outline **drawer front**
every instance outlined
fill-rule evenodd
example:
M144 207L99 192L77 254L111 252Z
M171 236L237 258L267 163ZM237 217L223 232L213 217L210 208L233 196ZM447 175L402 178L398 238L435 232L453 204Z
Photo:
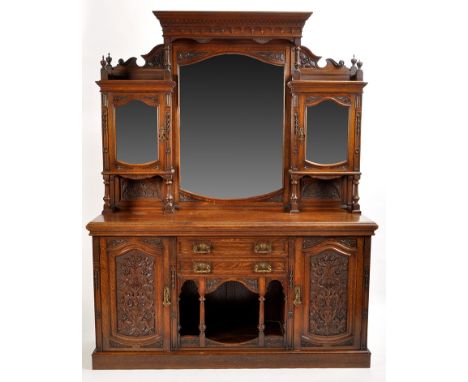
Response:
M203 238L198 237L194 238L178 238L178 254L184 256L196 256L200 255L207 256L231 256L242 257L263 256L267 257L272 256L287 256L288 242L286 238Z
M271 275L286 274L287 270L286 260L272 260L270 261L262 259L248 259L244 260L234 259L229 259L219 260L215 259L185 260L186 259L178 261L178 273L182 275L201 275L205 274L222 275L259 275Z

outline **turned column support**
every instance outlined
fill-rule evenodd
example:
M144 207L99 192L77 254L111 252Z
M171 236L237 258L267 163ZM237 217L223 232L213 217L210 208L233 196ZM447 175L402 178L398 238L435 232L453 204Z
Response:
M290 213L298 213L299 211L299 183L301 176L294 174L290 174L291 189L290 200Z
M360 208L359 199L360 201L358 186L359 188L359 185L360 175L353 175L352 182L352 212L355 213L361 213Z
M258 340L258 344L261 348L265 346L265 336L264 332L265 328L265 315L264 311L266 287L266 281L264 277L259 278L259 322L258 327L259 333Z
M199 286L199 292L200 298L199 296L200 307L199 328L200 331L199 338L200 347L205 347L206 343L205 339L206 339L205 333L206 329L205 318L205 279L203 278L204 279L200 279Z

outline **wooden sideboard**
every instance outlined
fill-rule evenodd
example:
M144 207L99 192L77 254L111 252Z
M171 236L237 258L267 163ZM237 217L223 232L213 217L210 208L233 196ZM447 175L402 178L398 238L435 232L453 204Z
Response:
M320 58L300 44L302 27L311 13L207 12L155 12L163 28L164 44L158 45L144 56L145 65L137 66L135 57L112 66L111 55L101 60L102 125L104 204L103 213L86 226L93 239L93 250L96 348L93 354L93 369L186 368L370 367L370 353L367 347L367 328L371 238L378 225L361 215L359 201L361 116L363 80L362 63L353 58L351 68L329 58L324 66L317 64ZM282 188L258 196L222 199L198 194L181 187L181 117L181 67L228 55L240 55L279 68L281 82L284 86L281 159ZM309 119L318 114L317 104L331 109L331 115L344 115L344 127L330 136L342 134L343 157L332 163L317 163L308 156L317 141L323 146L331 139L324 133L313 134ZM121 106L138 103L129 126L135 132L146 112L151 126L147 139L125 152L122 148L131 132L119 136L124 118ZM136 157L141 154L143 164L122 160L120 156ZM342 155L332 147L320 155ZM154 142L154 152L142 153L148 143ZM238 183L248 188L248 181L240 179ZM194 157L205 155L201 149Z

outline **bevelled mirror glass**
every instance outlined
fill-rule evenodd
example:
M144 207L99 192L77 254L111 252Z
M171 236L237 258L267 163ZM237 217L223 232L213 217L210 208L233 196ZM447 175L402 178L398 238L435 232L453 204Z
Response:
M116 160L131 164L141 164L156 161L158 157L157 122L157 107L150 106L139 100L133 100L125 104L116 107L115 116L116 138Z
M246 56L238 55L221 55L196 63L180 67L180 164L181 188L194 194L223 199L237 199L266 194L282 188L282 159L284 71L283 67L268 64Z
M348 154L348 118L349 108L338 104L331 100L326 100L316 105L307 107L306 117L307 124L306 159L311 162L319 164L334 164L346 161Z

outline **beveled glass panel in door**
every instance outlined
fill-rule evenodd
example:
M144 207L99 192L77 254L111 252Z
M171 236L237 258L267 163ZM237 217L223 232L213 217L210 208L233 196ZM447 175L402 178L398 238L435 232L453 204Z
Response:
M348 156L348 118L349 108L341 105L331 100L326 100L318 104L307 107L306 114L307 137L306 146L306 159L311 162L319 164L335 164L345 162Z
M125 104L116 107L115 114L116 140L116 157L118 161L130 164L141 164L156 161L158 158L158 149L157 128L158 112L156 107L150 106L143 102L138 100L133 100Z

